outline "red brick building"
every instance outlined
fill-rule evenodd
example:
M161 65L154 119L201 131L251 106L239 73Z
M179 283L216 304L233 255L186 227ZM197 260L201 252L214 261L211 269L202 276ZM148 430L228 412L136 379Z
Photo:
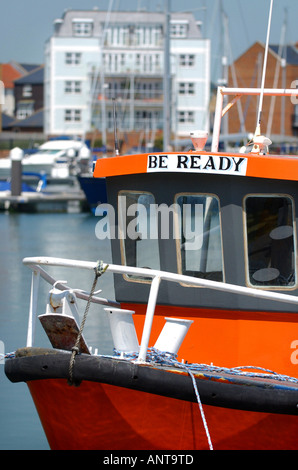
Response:
M298 135L298 105L294 103L298 100L289 97L272 99L271 97L264 96L262 112L261 132L267 136L278 135L294 136ZM282 56L283 60L278 54L279 50L279 46L270 46L268 53L265 84L265 88L298 88L298 43L294 46L287 46ZM261 85L265 46L259 42L255 42L244 54L239 57L229 69L229 87L252 88L259 88ZM241 105L244 124L245 128L241 128L241 124L236 104L229 112L228 127L229 133L237 133L243 130L246 132L254 132L256 128L258 107L258 97L251 96L241 98ZM237 78L237 84L233 80L233 76Z

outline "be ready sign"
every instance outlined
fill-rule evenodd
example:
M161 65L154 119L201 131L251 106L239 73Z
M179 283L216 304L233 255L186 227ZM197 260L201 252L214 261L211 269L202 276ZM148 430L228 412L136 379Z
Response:
M183 172L206 173L229 174L233 174L241 176L246 176L247 160L245 157L226 156L219 155L177 154L161 154L159 155L148 155L147 166L147 172L161 171L170 172Z

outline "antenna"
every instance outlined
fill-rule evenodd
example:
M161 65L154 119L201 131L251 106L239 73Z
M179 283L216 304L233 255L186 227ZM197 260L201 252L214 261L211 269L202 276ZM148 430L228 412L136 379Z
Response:
M259 103L259 107L257 121L255 133L255 136L260 136L261 134L260 128L261 122L262 109L264 92L265 79L266 71L267 60L269 44L269 39L271 23L272 13L273 4L273 0L271 0L269 15L268 25L267 30L267 34L265 51L263 68L262 77L261 90Z
M119 155L119 147L117 135L117 123L116 106L116 101L114 97L113 100L113 108L114 126L114 135L115 153L117 155Z

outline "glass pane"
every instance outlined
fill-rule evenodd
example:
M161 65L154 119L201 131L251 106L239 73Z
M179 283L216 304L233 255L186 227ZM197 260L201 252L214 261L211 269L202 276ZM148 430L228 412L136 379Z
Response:
M119 204L119 222L123 264L130 266L154 269L160 269L160 265L158 241L157 220L157 214L155 208L155 200L153 194L142 192L131 192L121 191L118 198ZM137 279L137 276L128 276L131 278Z
M293 286L295 283L295 261L294 238L293 213L293 206L292 201L289 197L267 196L247 197L245 204L246 208L247 242L249 280L252 285L257 286Z
M179 230L179 243L180 251L179 256L181 260L179 271L184 274L211 280L223 281L223 260L220 223L219 208L219 203L216 197L205 195L190 195L186 194L177 196L176 201L180 209L178 218Z

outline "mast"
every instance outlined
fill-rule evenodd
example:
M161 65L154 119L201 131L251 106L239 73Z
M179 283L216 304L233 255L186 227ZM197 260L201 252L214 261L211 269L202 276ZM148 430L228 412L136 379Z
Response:
M282 68L282 74L284 70L284 61L283 54L285 46L285 42L287 22L286 12L285 17L281 32L281 36L278 51L277 53L278 57L276 61L275 75L274 76L273 88L277 88L278 84L280 68ZM276 96L272 96L270 105L269 116L267 127L266 135L270 136L271 134L272 125L274 112L275 100L276 102ZM284 83L281 87L285 88ZM284 134L281 132L282 136ZM283 113L282 116L283 119Z
M170 112L170 90L171 86L170 77L170 17L170 0L165 0L165 11L164 34L164 67L163 90L164 97L163 114L163 148L164 152L168 152L170 143L170 131L171 127Z
M273 0L271 0L270 7L268 24L267 31L266 44L265 51L263 68L262 77L261 90L259 102L259 106L257 120L256 128L255 132L255 136L260 136L261 134L261 129L260 131L261 122L262 110L264 91L265 83L266 69L268 53L269 43L270 30L271 24L272 12L273 4Z

